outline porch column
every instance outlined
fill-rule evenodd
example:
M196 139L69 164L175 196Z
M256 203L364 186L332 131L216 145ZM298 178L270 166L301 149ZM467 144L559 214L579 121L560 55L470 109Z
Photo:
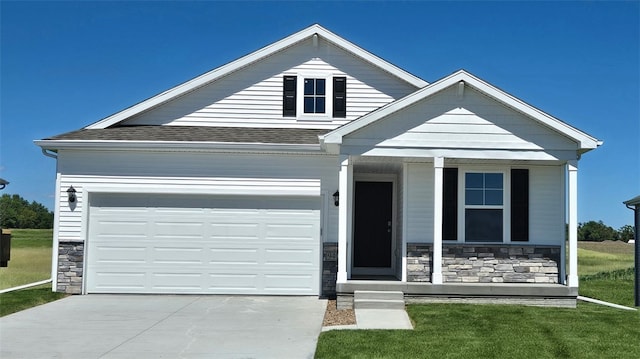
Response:
M339 202L338 231L338 264L337 283L346 283L348 276L348 243L351 233L351 227L350 208L352 208L352 190L353 166L348 156L346 156L340 158L339 187L340 198Z
M578 271L577 238L577 228L578 224L577 217L577 161L569 161L566 166L568 171L568 224L569 246L569 269L567 283L568 287L578 287Z
M434 160L434 216L433 215L434 221L433 226L434 230L433 241L433 271L431 275L433 285L434 284L443 284L442 269L442 229L443 191L443 178L444 158L440 157L436 157Z

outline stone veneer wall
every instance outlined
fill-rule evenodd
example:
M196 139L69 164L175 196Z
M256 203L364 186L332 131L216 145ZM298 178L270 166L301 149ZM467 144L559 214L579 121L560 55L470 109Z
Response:
M512 245L485 245L461 244L451 245L443 243L442 268L443 282L484 283L559 283L560 246ZM432 244L407 243L407 282L430 282L432 267Z
M432 269L431 264L432 258L431 254L432 250L432 244L411 243L407 243L407 282L431 282L431 273Z
M443 245L442 273L444 282L485 283L559 283L560 246L510 245L479 245L465 244L463 245Z
M82 294L82 284L84 261L84 242L60 242L58 249L57 289L58 292L62 292L70 294Z
M321 294L324 297L332 299L336 297L336 286L338 263L338 243L323 243L322 283Z

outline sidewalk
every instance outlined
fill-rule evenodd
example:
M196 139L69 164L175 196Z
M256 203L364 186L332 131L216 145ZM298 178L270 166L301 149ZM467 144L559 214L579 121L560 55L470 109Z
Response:
M359 329L388 329L413 330L413 327L408 315L405 310L399 309L355 309L356 320L357 324L351 325L331 326L323 327L321 331Z

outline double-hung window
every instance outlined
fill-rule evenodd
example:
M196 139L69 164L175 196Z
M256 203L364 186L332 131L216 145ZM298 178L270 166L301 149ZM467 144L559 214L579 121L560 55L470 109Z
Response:
M346 104L347 88L346 90L346 77L325 77L314 75L300 76L299 80L297 76L284 75L283 78L283 117L295 117L299 120L330 120L330 117L337 118L345 118L347 109Z
M500 172L466 172L464 178L464 214L465 242L502 242L504 230L504 174Z
M326 80L324 79L304 78L304 113L309 114L309 113L324 114L326 105Z

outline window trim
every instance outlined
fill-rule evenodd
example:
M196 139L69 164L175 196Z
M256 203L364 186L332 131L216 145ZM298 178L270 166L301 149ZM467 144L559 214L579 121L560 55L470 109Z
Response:
M298 80L297 83L297 101L296 106L298 110L297 120L302 121L332 121L333 105L333 83L332 79L334 75L332 74L324 74L309 72L305 73L297 73ZM304 113L304 85L305 79L325 79L325 113Z
M458 243L486 244L511 243L511 186L510 167L494 166L483 167L479 166L467 167L462 166L458 168L458 229ZM503 176L503 205L466 205L466 173L501 173ZM500 209L503 211L502 220L502 241L489 242L479 241L468 242L466 239L466 209Z

